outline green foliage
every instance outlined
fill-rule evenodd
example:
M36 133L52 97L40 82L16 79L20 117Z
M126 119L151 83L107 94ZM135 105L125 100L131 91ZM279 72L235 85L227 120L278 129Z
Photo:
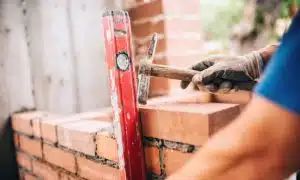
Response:
M289 5L294 1L292 0L283 0L283 4L281 9L281 13L280 17L283 18L289 18ZM300 2L300 0L296 0L296 3L299 8Z
M245 4L245 0L200 0L201 6L201 21L205 32L208 37L213 39L216 40L227 40L230 34L233 25L239 23L242 17L243 12Z
M240 23L241 19L243 16L243 12L248 0L199 0L201 5L200 7L201 9L200 19L206 36L209 39L215 40L219 40L226 43L229 39L230 34L234 25ZM289 6L294 0L282 0L283 3L281 9L281 14L280 18L285 19L289 19ZM262 15L257 15L256 20L259 24L263 23L264 19ZM300 0L296 0L298 7L300 7Z

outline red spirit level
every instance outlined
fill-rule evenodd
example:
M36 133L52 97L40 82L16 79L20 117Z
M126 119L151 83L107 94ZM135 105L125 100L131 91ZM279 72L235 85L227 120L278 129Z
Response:
M140 126L136 96L136 79L131 38L131 32L130 19L126 11L118 10L116 11L106 11L103 15L103 24L105 41L106 57L111 96L111 102L114 114L114 131L118 146L119 168L120 166L122 180L145 180L146 178L144 157L142 141L142 135L140 130Z

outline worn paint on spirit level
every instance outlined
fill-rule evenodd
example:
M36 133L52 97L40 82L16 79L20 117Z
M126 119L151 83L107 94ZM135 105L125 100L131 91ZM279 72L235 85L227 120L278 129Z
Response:
M114 130L118 146L118 154L122 179L134 180L136 179L145 180L146 178L144 156L142 143L142 139L140 131L140 125L137 106L136 95L136 77L134 69L133 51L131 41L131 33L130 20L127 12L123 11L108 11L104 13L103 20L106 54L106 60L108 71L111 96L111 104L113 108L114 116Z

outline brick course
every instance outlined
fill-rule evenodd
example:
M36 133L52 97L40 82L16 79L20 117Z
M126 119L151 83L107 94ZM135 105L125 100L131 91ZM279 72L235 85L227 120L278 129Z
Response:
M148 172L152 172L158 175L160 175L161 174L160 161L159 149L156 147L145 147L145 158L147 169Z
M31 170L32 168L32 159L26 154L22 152L18 151L17 153L16 151L16 157L18 165L28 170Z
M141 115L142 127L144 135L147 136L162 139L193 144L198 146L202 145L208 140L209 136L221 127L230 122L240 112L239 105L229 104L210 103L208 104L170 104L147 106L140 107Z
M69 123L74 121L78 121L78 119L76 118L56 118L58 119L53 119L46 121L42 121L41 126L41 134L42 138L48 141L53 143L57 143L58 142L57 131L57 126L62 124Z
M111 167L105 166L99 163L94 162L90 160L80 157L77 158L77 159L79 175L87 179L96 180L96 179L111 180L120 179L120 175L119 170L116 169Z
M48 179L54 180L62 179L69 180L73 179L81 180L86 178L91 179L99 177L105 179L119 179L119 171L117 168L117 148L115 140L113 137L111 123L111 108L107 108L96 112L83 113L66 117L56 116L51 117L43 113L43 116L35 116L40 112L21 113L17 114L17 118L14 130L14 142L17 149L16 159L20 167L20 177L23 179ZM29 126L33 133L29 133L28 128L20 128L19 122ZM94 169L101 170L99 175L89 171ZM67 140L71 140L71 145L68 144ZM81 120L84 116L88 120ZM114 161L103 160L103 158L108 159ZM84 157L83 153L89 155ZM57 145L58 139L60 143ZM77 158L79 162L77 164ZM96 155L97 148L97 157Z
M21 129L19 128L15 129L14 136L16 147L22 151L17 151L17 161L20 166L30 171L28 177L33 178L41 177L45 179L120 179L120 171L116 168L118 163L117 148L118 148L113 133L111 120L103 121L92 113L56 118L42 117L39 122L41 133L41 138L30 136L26 128ZM209 139L210 136L225 126L241 112L241 105L233 104L211 103L198 103L203 101L203 97L199 93L191 94L189 96L175 97L165 97L154 100L149 100L149 105L139 107L143 133L147 138L144 149L145 161L148 173L153 175L153 178L163 178L171 174L177 170L192 156L193 152ZM53 125L50 131L43 131L44 124ZM27 124L29 118L24 118L20 120L21 124ZM52 133L54 137L46 136ZM87 120L80 119L85 116ZM91 115L90 119L87 114ZM22 176L25 176L23 171Z
M53 143L57 143L58 142L57 131L57 126L59 126L63 124L66 124L82 120L82 119L91 120L101 121L105 121L109 122L112 121L112 109L110 108L105 108L98 111L94 111L83 113L78 114L70 116L64 117L49 118L40 122L41 133L41 137L46 140Z
M78 121L60 125L57 130L58 134L58 143L61 145L80 152L93 156L96 154L96 145L95 141L97 132L105 131L109 128L111 128L111 123L103 122L92 120L80 120L82 121Z
M14 139L14 146L17 148L19 148L20 144L19 139L19 135L15 133L14 133L13 137L14 137L13 141Z
M38 137L36 138L41 138L42 132L41 125L43 121L50 121L50 120L59 118L59 116L55 115L47 114L49 113L44 113L43 116L37 117L32 119L31 123L32 125L33 136Z
M69 171L74 173L76 172L75 161L75 157L72 153L64 151L64 150L54 147L50 145L44 144L43 146L44 158L46 161L50 163L59 167L61 167Z
M24 172L24 176L23 174L24 180L38 180L38 178L30 173L26 172Z
M200 0L191 0L187 3L183 0L155 0L151 1L143 1L139 2L130 1L131 7L129 7L129 14L132 21L132 31L134 38L135 51L136 59L136 65L144 55L145 56L152 33L158 33L159 39L156 52L157 56L163 57L161 61L155 60L155 63L170 65L174 64L172 56L181 56L179 64L182 65L190 65L195 61L189 57L197 54L198 58L197 57L198 62L200 58L199 56L203 51L203 45L202 28L200 18ZM179 88L179 84L171 82L172 80L160 78L153 78L151 81L149 96L152 97L170 94L174 88ZM178 62L174 63L178 65Z
M84 179L77 176L68 174L63 172L61 172L60 175L60 180L84 180Z
M42 158L42 148L41 141L34 139L32 139L23 135L21 135L19 136L20 144L20 149L21 149L25 152L32 155L36 156L40 158Z
M118 162L118 153L117 144L116 140L108 136L101 133L97 133L96 142L95 142L97 147L97 151L96 152L98 156L107 158L108 159L113 161Z
M178 151L166 149L164 149L164 155L165 171L167 176L173 173L177 170L184 165L185 161L186 163L188 159L191 158L192 154L190 153L183 153Z
M42 162L37 160L34 160L33 163L33 173L37 175L45 180L58 180L59 178L59 172L57 170Z
M31 121L32 117L33 117L37 114L34 112L28 112L26 113L21 113L23 114L16 113L18 114L13 114L12 119L12 127L15 131L19 131L24 133L25 134L31 135L33 134L32 130L32 126Z

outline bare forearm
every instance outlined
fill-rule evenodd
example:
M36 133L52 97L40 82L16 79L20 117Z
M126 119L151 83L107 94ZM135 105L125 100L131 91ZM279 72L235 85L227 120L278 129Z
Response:
M298 168L299 164L295 160L300 158L298 155L300 149L298 141L299 135L298 128L300 124L299 121L294 121L295 117L291 117L289 113L285 114L281 112L281 117L283 121L279 120L275 113L269 112L263 113L263 111L276 111L276 108L272 110L267 110L262 107L257 107L261 102L256 100L255 104L256 108L254 109L250 106L239 118L226 128L220 132L207 143L180 171L171 178L171 180L179 179L204 180L249 179L249 180L266 179L281 179Z

